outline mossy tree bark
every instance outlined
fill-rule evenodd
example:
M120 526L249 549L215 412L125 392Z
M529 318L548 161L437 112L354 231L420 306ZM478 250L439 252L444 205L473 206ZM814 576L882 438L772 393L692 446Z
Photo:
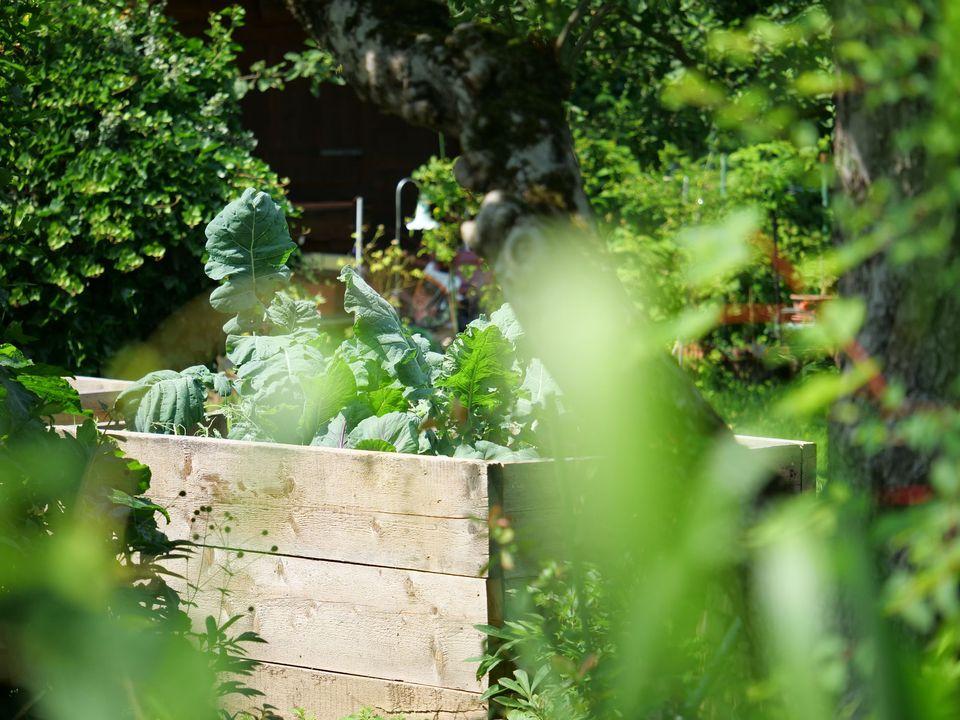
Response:
M434 0L287 0L288 6L310 34L342 64L344 78L361 97L406 120L459 139L462 154L454 170L459 183L484 198L478 217L463 226L464 240L490 262L522 321L542 321L547 296L535 291L543 283L542 268L558 254L559 236L551 222L561 220L589 230L592 224L589 202L585 196L564 107L570 84L554 46L513 37L496 28L469 23L454 24L445 3ZM605 267L595 233L583 232L577 237L578 271L583 271L583 287L615 294L625 330L633 323L631 306L612 269ZM664 357L657 373L669 378L673 405L685 417L687 429L703 434L716 431L724 425L681 372ZM556 317L554 333L564 333L563 318Z
M856 338L856 352L843 361L847 371L856 363L872 360L879 370L872 383L834 408L829 430L830 475L873 492L879 500L901 505L920 495L900 492L905 488L921 488L927 484L934 449L920 450L897 436L900 422L915 412L955 406L960 365L960 334L955 326L960 313L960 296L956 285L960 243L958 234L936 226L945 209L932 202L925 208L923 197L941 174L921 148L904 149L903 132L916 128L932 110L921 101L909 100L887 103L869 102L865 91L857 89L838 96L834 148L838 182L845 198L855 212L843 211L847 218L864 208L875 214L879 196L887 198L877 222L883 222L889 235L879 252L843 275L840 281L840 295L863 299L867 316ZM857 241L860 233L876 233L878 224L853 230L841 222L834 236L839 245ZM879 450L866 447L863 430L871 423L878 423L889 432ZM883 403L883 395L890 386L902 392L903 400L896 409ZM943 244L934 249L915 246L917 252L904 252L907 243L917 243L937 237Z

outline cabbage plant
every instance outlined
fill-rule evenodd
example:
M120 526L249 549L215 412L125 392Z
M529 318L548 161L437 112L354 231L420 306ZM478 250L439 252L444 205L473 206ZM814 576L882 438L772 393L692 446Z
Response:
M117 398L117 407L130 429L142 432L177 433L195 432L208 414L210 393L218 395L228 423L227 438L496 460L536 458L534 435L544 411L557 409L558 388L539 360L525 357L519 344L524 333L508 304L470 323L442 353L432 351L427 339L406 327L393 306L372 289L352 267L344 267L338 279L345 284L344 308L354 316L353 333L332 352L324 351L327 345L315 304L291 298L282 291L291 282L288 261L295 248L282 209L265 193L249 189L222 210L206 228L207 276L221 283L209 299L215 309L233 316L225 324L228 358L234 367L229 376L198 365L181 371L162 370L147 374Z

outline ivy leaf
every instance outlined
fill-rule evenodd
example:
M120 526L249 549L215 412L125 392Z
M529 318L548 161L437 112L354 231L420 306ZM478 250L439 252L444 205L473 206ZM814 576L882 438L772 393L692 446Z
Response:
M290 272L285 264L296 246L290 238L288 227L282 209L266 193L247 188L239 199L227 205L206 227L206 250L208 257L204 272L214 281L226 281L210 295L210 304L218 311L237 314L237 318L227 324L233 329L240 328L249 329L262 319L266 304L271 301L276 290L288 283Z

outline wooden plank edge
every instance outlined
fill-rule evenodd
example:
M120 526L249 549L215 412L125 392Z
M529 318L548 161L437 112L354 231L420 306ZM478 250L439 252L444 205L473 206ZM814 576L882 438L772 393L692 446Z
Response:
M815 443L805 443L801 449L801 490L805 492L817 492L817 447Z
M227 701L227 708L234 711L265 703L275 706L280 714L286 717L296 708L301 708L317 720L339 720L367 707L384 716L401 716L413 720L486 720L488 706L479 693L311 669L275 663L263 662L251 678L244 680L246 684L265 693L263 697L250 699L232 698Z
M330 672L373 677L389 681L419 684L469 692L482 692L486 686L475 678L475 668L466 660L481 654L482 634L473 626L487 622L487 584L485 579L257 554L237 557L232 552L208 548L188 560L166 561L163 566L180 576L169 580L172 587L192 602L189 613L197 622L207 615L226 617L241 616L233 631L256 630L267 643L250 649L251 659Z
M813 443L803 440L764 437L763 436L739 435L734 435L735 442L749 449L754 449L785 446L796 446L813 445Z
M70 385L82 396L90 394L94 394L110 392L118 394L135 383L132 381L79 375L65 378Z
M239 448L262 448L266 446L291 452L302 451L335 454L364 458L378 455L392 458L411 459L429 463L448 464L469 467L485 468L489 464L487 461L442 455L433 455L363 450L260 441L250 441L198 435L174 435L154 433L145 433L119 429L109 429L108 434L120 440L131 438L144 440L151 439L157 442L195 442L201 446L212 443Z

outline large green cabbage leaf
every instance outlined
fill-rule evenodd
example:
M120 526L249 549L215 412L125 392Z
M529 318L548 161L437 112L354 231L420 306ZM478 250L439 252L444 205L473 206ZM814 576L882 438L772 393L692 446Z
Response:
M405 412L392 412L385 415L369 417L361 421L347 436L346 446L351 448L409 453L417 453L420 447L419 436L420 419L417 415Z
M355 337L378 357L385 371L400 381L413 396L422 397L430 393L430 368L425 357L425 349L403 325L395 308L367 284L352 267L344 266L339 278L345 284L344 309L355 316Z
M194 366L181 371L162 370L149 373L120 394L116 401L116 407L123 416L128 427L140 432L152 432L164 434L181 434L192 431L203 418L208 389L212 389L222 396L230 395L231 384L224 376L212 373L207 367Z
M276 291L288 283L291 274L285 263L296 246L291 240L286 220L282 210L267 194L248 187L239 199L228 204L206 227L206 251L209 257L204 270L210 278L223 283L211 294L210 303L216 310L226 313L236 313L236 317L225 325L225 332L234 332L253 329L263 320L264 314Z

